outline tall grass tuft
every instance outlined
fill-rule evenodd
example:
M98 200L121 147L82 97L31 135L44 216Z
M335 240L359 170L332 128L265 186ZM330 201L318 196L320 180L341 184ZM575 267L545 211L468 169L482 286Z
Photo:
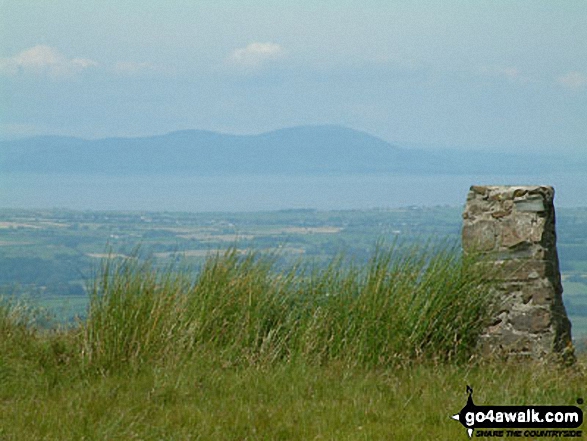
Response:
M147 261L142 263L137 259L106 260L93 287L87 321L83 330L83 354L85 365L107 371L128 365L139 367L143 362L196 356L211 349L224 354L236 363L270 364L277 361L294 359L316 363L335 361L361 366L378 366L413 360L466 360L474 351L477 338L490 316L492 300L487 274L481 273L474 257L463 257L455 247L446 246L403 249L380 245L366 266L356 266L341 257L335 259L325 268L296 267L281 271L275 271L275 256L253 253L243 254L234 249L210 257L199 274L195 277L184 271L160 270Z
M103 262L100 274L95 280L91 289L88 316L83 328L82 354L86 364L101 369L110 369L125 366L138 366L143 362L148 362L178 353L185 331L183 327L185 295L192 287L186 274L169 270L157 270L150 261L142 262L135 256L131 258L108 258Z
M16 302L2 298L0 301L0 355L2 359L8 358L16 355L19 356L28 352L27 348L34 344L36 332L34 325L35 319L35 312L23 302Z
M317 275L311 291L316 299L322 299L322 303L313 309L306 326L302 350L325 359L341 359L351 363L371 366L416 359L465 360L472 354L478 337L491 315L492 298L489 280L479 269L472 257L461 257L453 247L413 248L399 252L394 248L379 247L364 270L353 268L346 270L339 265Z

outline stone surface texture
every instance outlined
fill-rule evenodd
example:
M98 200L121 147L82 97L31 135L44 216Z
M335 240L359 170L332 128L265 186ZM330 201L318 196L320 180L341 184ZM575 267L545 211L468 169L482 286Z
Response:
M462 243L464 252L481 252L487 259L482 264L495 271L497 296L497 306L494 320L479 340L481 352L487 356L530 358L540 360L554 356L572 354L571 328L562 299L562 286L556 245L555 212L553 203L554 189L549 186L471 186L463 215Z

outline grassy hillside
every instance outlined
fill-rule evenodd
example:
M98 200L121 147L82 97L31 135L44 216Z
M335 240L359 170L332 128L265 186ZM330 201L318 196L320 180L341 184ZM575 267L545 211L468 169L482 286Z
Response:
M239 253L235 250L210 258L196 276L185 270L163 269L135 259L107 259L94 283L87 320L69 329L47 330L38 326L44 318L20 304L4 304L0 310L0 438L8 440L63 439L119 439L286 440L467 439L463 427L449 418L466 404L465 385L474 386L478 404L573 404L584 395L585 369L581 363L573 367L485 363L475 357L474 346L478 334L487 322L491 304L486 274L449 248L399 250L380 246L366 266L356 267L335 258L327 268L316 269L300 264L276 271L271 256Z

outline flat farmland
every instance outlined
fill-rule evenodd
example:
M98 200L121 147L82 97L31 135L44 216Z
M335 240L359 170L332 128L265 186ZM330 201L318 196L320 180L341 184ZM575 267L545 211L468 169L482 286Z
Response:
M0 290L4 296L22 298L44 307L59 321L69 321L84 315L88 297L85 290L99 271L101 262L107 257L120 258L138 254L153 261L158 266L178 265L197 272L208 256L234 247L241 253L257 252L274 254L277 266L289 266L301 261L312 266L327 265L334 257L342 255L349 261L359 264L368 262L378 242L393 243L402 246L439 241L459 246L462 207L437 206L390 209L333 211L300 210L230 213L147 212L44 210L0 210ZM558 208L557 213L557 232L559 256L563 278L565 304L574 326L573 334L579 340L587 338L587 208Z

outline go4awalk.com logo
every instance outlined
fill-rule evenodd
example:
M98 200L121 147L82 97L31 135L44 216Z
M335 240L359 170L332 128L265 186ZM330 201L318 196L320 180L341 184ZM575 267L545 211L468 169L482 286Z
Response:
M472 396L474 390L467 385L468 400L466 405L456 414L451 417L458 421L465 427L470 439L474 433L476 437L506 437L575 438L582 437L582 430L572 430L580 427L583 421L583 413L581 409L575 406L499 406L491 405L479 406L474 404Z

